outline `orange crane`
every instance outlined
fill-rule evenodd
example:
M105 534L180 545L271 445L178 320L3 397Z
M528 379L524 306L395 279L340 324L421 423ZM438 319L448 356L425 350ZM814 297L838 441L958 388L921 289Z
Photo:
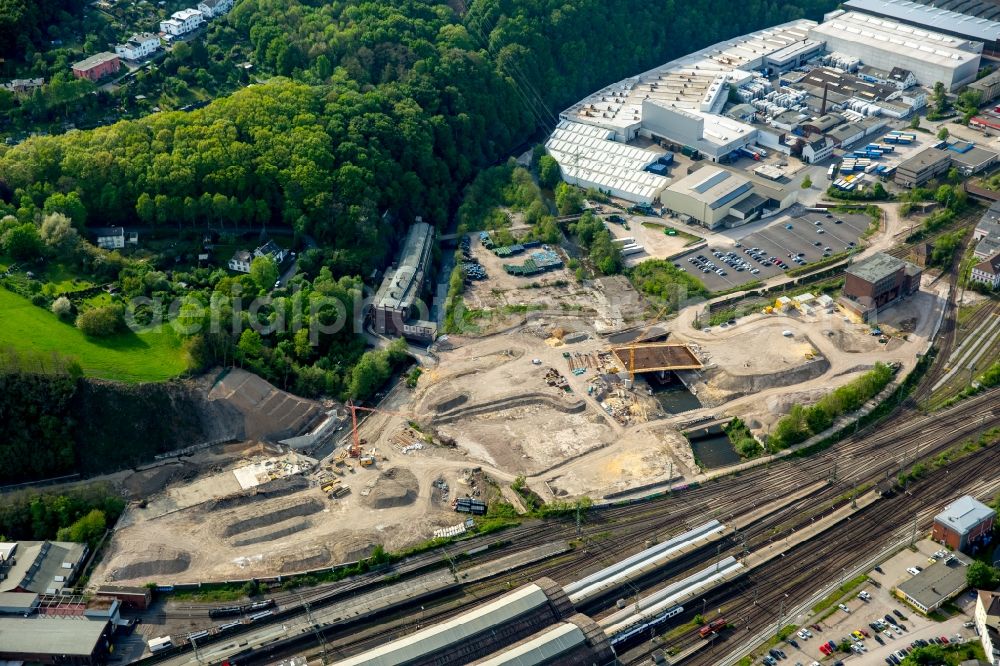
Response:
M351 411L353 441L349 453L350 457L357 458L362 458L362 445L364 441L359 438L357 416L357 411L362 411L407 417L401 413L376 408L364 407L356 405L350 401L345 406Z

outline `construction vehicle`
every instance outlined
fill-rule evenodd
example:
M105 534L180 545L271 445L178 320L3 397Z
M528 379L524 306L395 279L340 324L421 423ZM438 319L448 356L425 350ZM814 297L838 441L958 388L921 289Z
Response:
M362 467L369 467L375 464L376 460L375 457L369 454L366 454L359 457L359 462Z
M349 401L345 406L351 411L353 443L349 451L350 458L361 458L362 454L362 448L365 440L359 438L357 420L357 411L359 410L374 413L379 413L406 417L406 415L400 413L374 408L358 406Z
M324 484L321 488L322 492L327 493L334 489L339 482L339 479L334 479Z

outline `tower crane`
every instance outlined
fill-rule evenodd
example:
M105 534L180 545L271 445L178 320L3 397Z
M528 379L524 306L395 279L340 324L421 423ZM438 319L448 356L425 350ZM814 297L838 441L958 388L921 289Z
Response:
M350 410L352 422L352 445L349 451L350 457L357 458L362 458L362 445L365 441L359 438L357 412L361 411L406 417L407 415L397 412L371 407L363 407L355 404L350 401L345 406Z

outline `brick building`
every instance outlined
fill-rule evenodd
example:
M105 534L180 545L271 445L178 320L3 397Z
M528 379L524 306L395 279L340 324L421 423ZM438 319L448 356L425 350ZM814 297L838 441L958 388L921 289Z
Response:
M879 311L914 293L919 291L922 269L913 264L884 253L877 253L870 258L848 267L842 296L840 300L841 304L857 314L866 321Z
M95 82L108 75L118 72L120 68L120 60L118 55L110 52L103 52L76 63L72 67L73 74L77 78L84 78Z
M932 538L958 551L968 552L988 543L993 529L996 514L994 510L970 496L965 495L945 507L943 511L935 517L932 530Z

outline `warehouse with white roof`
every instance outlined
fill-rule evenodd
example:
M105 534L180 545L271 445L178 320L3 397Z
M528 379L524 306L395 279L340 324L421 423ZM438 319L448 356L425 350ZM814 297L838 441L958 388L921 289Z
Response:
M610 140L611 130L564 120L560 122L556 129L545 144L547 152L559 163L564 181L585 188L596 188L613 196L636 202L653 203L670 181L665 177L644 170L661 159L661 154Z
M895 67L911 70L920 84L930 87L940 80L950 92L975 80L978 71L983 44L855 11L830 14L827 21L809 30L809 38L826 42L826 50L855 57L873 67L889 70Z
M896 20L905 23L926 28L937 32L975 41L984 42L987 50L996 51L1000 38L1000 22L927 4L922 4L905 0L849 0L842 5L847 9ZM952 6L959 7L966 3L959 3Z

